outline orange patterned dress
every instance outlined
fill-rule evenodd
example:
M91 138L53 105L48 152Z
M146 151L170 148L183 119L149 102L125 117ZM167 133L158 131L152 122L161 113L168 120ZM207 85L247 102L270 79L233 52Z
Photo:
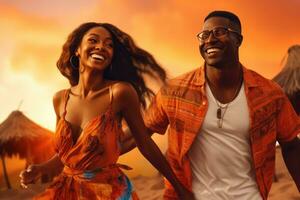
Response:
M106 112L93 118L83 129L81 134L75 143L73 142L71 124L65 119L66 111L66 107L69 97L70 90L66 90L64 99L65 105L63 115L57 125L55 136L56 151L59 157L65 166L62 173L57 177L45 192L35 197L35 199L44 200L82 200L138 200L137 194L133 191L133 187L127 176L119 169L127 167L116 163L120 154L119 145L119 138L122 133L120 120L115 119L112 110L112 90L109 86L110 98L110 105Z

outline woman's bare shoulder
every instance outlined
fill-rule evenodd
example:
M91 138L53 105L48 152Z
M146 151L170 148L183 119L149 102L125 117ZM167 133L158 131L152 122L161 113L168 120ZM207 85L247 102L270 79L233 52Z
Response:
M56 92L53 96L53 104L56 114L59 114L60 112L60 108L63 102L64 97L65 99L66 91L69 89L62 89L64 90L60 90Z
M113 96L114 100L122 107L130 105L135 104L139 102L139 98L137 92L133 86L129 83L125 82L118 82L114 84L113 84L112 88Z
M60 103L64 97L67 90L68 89L62 89L64 90L60 90L54 93L53 98L53 103Z
M131 86L133 85L127 82L119 81L120 82L116 82L112 84L112 86L114 93L119 94L129 93L133 94L131 93L136 93L136 92L133 86Z

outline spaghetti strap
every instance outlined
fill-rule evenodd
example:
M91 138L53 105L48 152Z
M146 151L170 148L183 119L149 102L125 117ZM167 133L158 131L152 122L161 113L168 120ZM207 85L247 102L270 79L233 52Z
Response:
M65 90L64 97L64 107L63 118L64 120L67 113L67 110L66 109L67 103L69 99L70 89L66 89L68 90Z
M112 83L109 87L110 103L110 105L112 105L113 97L113 93L112 89L113 85Z

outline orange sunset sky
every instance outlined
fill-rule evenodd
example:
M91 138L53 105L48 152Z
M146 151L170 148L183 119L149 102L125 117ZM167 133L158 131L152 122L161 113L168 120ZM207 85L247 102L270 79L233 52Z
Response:
M41 125L53 131L55 127L55 117L52 105L52 97L55 91L68 87L68 82L59 72L56 67L56 62L61 51L62 46L70 32L83 22L92 21L112 23L131 35L138 45L152 53L168 72L170 78L202 65L203 61L198 52L198 42L195 36L201 29L204 17L212 10L228 10L238 14L242 23L244 40L240 50L240 59L243 64L269 78L273 77L281 68L280 64L289 46L300 43L300 0L256 0L217 0L213 1L195 0L84 0L0 0L0 96L0 122L4 120L12 110L17 109L18 105L23 102L20 108L27 116ZM151 167L135 150L120 160L134 167L134 174L148 174L154 173ZM164 151L167 142L165 137L155 136L155 139ZM13 168L17 161L8 159L8 168ZM151 169L151 173L147 171Z

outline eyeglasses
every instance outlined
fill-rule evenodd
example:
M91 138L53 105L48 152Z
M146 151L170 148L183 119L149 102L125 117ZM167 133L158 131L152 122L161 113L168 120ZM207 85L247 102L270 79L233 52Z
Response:
M232 32L238 34L240 37L240 33L229 28L223 27L217 27L211 30L205 30L197 34L197 37L200 42L202 42L208 39L211 33L212 33L214 37L219 38L221 38L225 36L230 32Z

